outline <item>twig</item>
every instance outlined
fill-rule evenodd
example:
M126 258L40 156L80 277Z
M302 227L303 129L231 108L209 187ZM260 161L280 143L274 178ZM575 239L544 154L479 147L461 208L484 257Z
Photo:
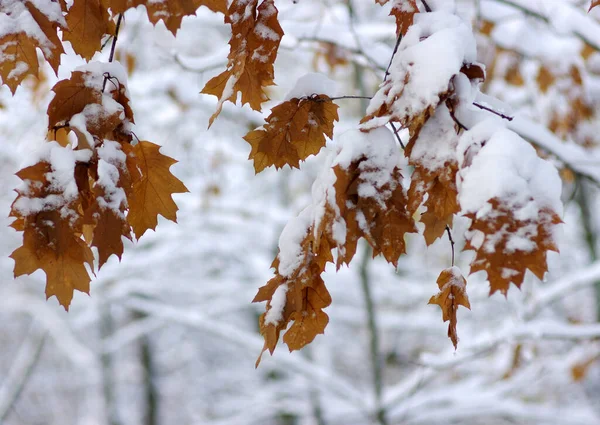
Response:
M393 61L393 59L395 56L399 47L399 45L402 39L402 34L400 33L397 38L395 46L388 65L386 69L384 79L383 81L385 82L390 74L390 72L389 71Z
M108 62L110 63L113 62L114 58L117 40L120 27L123 15L122 13L118 15L115 31L115 33L112 42L111 49ZM109 78L108 76L105 76L103 83L102 90L102 92L104 92L106 84L106 83Z
M508 116L500 112L483 105L476 102L471 103L477 107L481 109L492 113L500 117L509 121L513 121L514 117Z
M426 12L432 12L432 10L428 4L426 0L421 0L423 5L425 8Z
M453 268L455 264L455 243L452 236L451 230L448 224L447 226L446 224L445 228L448 235L448 239L449 239L451 245L452 259L451 264Z
M343 95L345 96L330 97L330 100L349 99L363 99L370 100L373 98L369 96L351 95Z
M402 141L398 133L398 131L401 129L396 129L396 128L393 122L390 121L389 123L393 130L393 132L397 139L403 150L405 149L405 146Z

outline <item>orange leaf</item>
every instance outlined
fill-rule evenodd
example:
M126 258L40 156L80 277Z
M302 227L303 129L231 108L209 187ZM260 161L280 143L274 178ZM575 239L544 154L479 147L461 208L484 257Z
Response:
M184 16L194 15L200 6L205 6L214 12L226 13L227 9L227 4L226 0L172 0L166 1L138 0L104 0L107 1L113 15L125 12L128 8L134 8L141 5L145 6L149 20L155 25L161 20L165 23L166 28L175 36L181 25Z
M458 267L452 267L443 270L438 277L437 282L440 292L430 298L428 304L438 304L442 310L443 318L444 322L449 321L448 334L456 350L458 342L458 337L456 328L457 322L457 310L460 305L470 309L470 305L466 291L466 281Z
M95 53L101 49L102 43L102 39L106 34L113 35L115 30L115 26L109 15L106 7L101 0L74 0L73 4L68 11L66 16L67 28L63 34L63 40L70 41L74 51L85 59L90 60Z
M19 190L17 199L13 203L10 215L17 218L18 225L13 227L23 231L23 244L10 255L15 261L14 273L15 277L42 269L46 274L46 298L55 295L67 311L73 295L73 290L89 293L90 276L85 267L86 262L93 269L93 254L81 237L82 227L81 198L65 198L63 193L52 185L50 174L54 171L50 164L43 161L16 173L27 185L25 190ZM48 203L48 207L42 206Z
M519 220L513 213L514 209L494 197L488 201L494 213L481 218L474 213L465 214L472 222L466 237L467 243L464 249L476 251L476 255L471 264L470 274L479 271L486 271L490 285L490 295L497 291L506 295L511 282L520 288L524 278L525 272L528 268L541 281L547 269L547 251L559 252L552 238L552 227L563 221L553 212L549 210L541 210L536 220ZM509 245L510 240L515 234L531 243L533 249L529 250L519 249Z
M124 143L123 148L127 155L127 165L132 183L131 190L126 190L129 207L127 219L138 239L149 229L154 230L158 222L157 217L160 215L176 223L176 213L178 208L171 196L171 194L189 192L184 184L170 173L169 168L177 161L167 156L163 155L159 152L160 146L147 141L142 141L132 148Z
M595 7L599 5L600 5L600 0L592 0L592 2L589 9L588 8L588 12L590 11Z
M419 12L416 2L416 0L394 0L390 14L395 16L396 20L397 31L396 32L397 36L406 35L409 28L413 23L414 15Z
M57 29L63 27L57 22L53 21L45 14L36 8L29 0L20 4L12 4L13 10L5 10L0 2L0 13L5 13L10 17L14 17L17 24L17 30L0 37L0 75L4 84L8 85L13 95L17 87L27 75L37 76L39 67L36 48L39 48L55 72L57 72L60 61L60 55L64 52L62 44L57 34ZM39 27L39 31L28 31L24 28L19 28L19 24L24 25L24 23ZM37 34L44 34L44 39L37 38Z
M218 98L217 111L210 117L209 127L219 114L225 101L230 101L235 103L239 92L241 96L242 105L248 102L253 110L260 110L263 102L269 100L263 88L274 84L274 74L273 65L276 58L283 31L277 19L278 13L273 0L263 0L257 9L258 0L250 0L246 1L234 0L229 8L225 20L232 26L232 36L229 43L230 47L229 60L227 68L224 72L208 81L201 93L211 94Z
M254 160L255 171L258 173L268 166L273 166L280 168L287 164L291 167L299 167L299 160L304 160L311 155L316 155L325 144L325 136L333 138L333 123L339 119L337 111L338 107L326 94L308 97L291 99L274 107L263 128L249 132L244 138L253 148L248 158Z

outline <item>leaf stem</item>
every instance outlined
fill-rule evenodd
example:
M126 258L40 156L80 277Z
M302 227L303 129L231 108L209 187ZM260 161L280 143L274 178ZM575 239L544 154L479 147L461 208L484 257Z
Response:
M452 236L451 230L449 226L447 224L445 228L448 235L448 238L450 242L451 246L452 257L451 264L453 268L455 264L455 243Z
M118 39L118 35L123 15L121 12L118 16L116 25L115 32L112 42L111 49L108 62L110 63L113 62L116 48L116 44ZM102 92L104 92L108 78L110 77L106 76L105 77L103 83Z

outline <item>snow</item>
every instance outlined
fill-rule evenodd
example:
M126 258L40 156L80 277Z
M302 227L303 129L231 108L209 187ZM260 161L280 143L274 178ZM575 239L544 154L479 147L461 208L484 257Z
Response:
M279 262L278 273L284 277L291 277L298 269L302 265L305 255L303 251L301 243L306 236L312 221L312 208L307 206L299 215L288 222L283 230L279 239L279 251L278 256Z
M89 149L75 151L61 146L57 142L53 141L47 143L27 161L32 165L41 161L51 164L51 171L45 175L48 186L46 191L48 195L42 198L27 197L31 194L29 187L35 183L29 180L24 180L18 190L25 195L19 198L14 205L15 210L25 217L43 211L60 210L63 215L72 214L67 205L79 197L77 185L74 178L74 170L76 162L87 162L91 159L92 153Z
M265 316L264 321L266 325L273 325L277 326L279 322L283 319L282 315L286 304L286 295L289 288L287 283L278 286L273 295L270 302L270 309L266 312Z
M336 83L324 74L320 73L307 73L298 79L293 87L285 96L283 100L286 101L295 98L309 97L315 94L325 94L331 97L335 96L337 94Z
M475 213L479 216L488 213L488 200L495 198L505 201L510 208L514 208L516 217L522 220L535 220L542 209L548 208L562 216L562 203L560 198L562 183L555 166L537 156L534 148L514 132L498 125L497 120L488 121L484 121L464 133L460 140L458 148L460 169L459 176L459 201L463 211ZM477 150L469 165L465 159L471 149Z
M389 68L389 79L381 85L380 89L372 99L367 110L367 115L373 114L384 104L391 105L389 116L405 118L419 116L431 105L437 106L441 94L448 91L449 82L454 75L458 74L464 63L476 63L476 49L475 40L468 25L455 15L448 12L434 12L415 15L414 24L403 38ZM373 120L362 125L366 130L381 125L380 120Z

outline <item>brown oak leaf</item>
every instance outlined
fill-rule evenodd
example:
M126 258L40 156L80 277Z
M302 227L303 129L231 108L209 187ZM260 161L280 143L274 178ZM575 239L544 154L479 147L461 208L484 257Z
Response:
M227 13L227 4L226 0L175 0L163 1L141 0L104 0L107 1L113 15L125 12L128 8L134 8L141 5L145 6L149 20L155 25L161 20L165 23L166 28L175 36L181 25L184 16L194 15L199 7L204 6L215 12Z
M438 304L442 310L443 318L444 322L449 321L448 330L448 335L456 350L458 342L458 337L456 328L457 322L457 311L459 306L463 306L470 309L470 305L466 290L466 281L458 267L452 267L443 270L438 277L437 282L440 292L430 298L428 304Z
M490 295L498 290L506 296L511 282L520 288L527 268L541 281L547 269L547 251L559 252L553 240L552 231L553 227L562 221L555 212L545 209L540 211L536 219L521 220L514 215L514 208L494 198L488 201L494 212L483 217L478 217L473 212L465 215L473 221L466 236L467 242L464 249L476 251L476 255L471 264L470 273L486 271L490 285ZM514 244L514 238L519 238L518 244ZM518 248L518 246L527 246L531 249Z
M63 34L63 40L70 42L74 51L85 59L90 60L94 54L100 50L102 46L102 38L106 35L114 35L115 29L115 25L109 14L105 4L100 0L74 0L73 4L69 9L66 16L67 27Z
M258 0L250 0L246 1L234 0L231 4L225 19L227 23L231 24L232 36L229 43L230 47L229 60L226 71L208 81L203 89L202 93L214 95L218 98L217 111L210 117L209 127L219 114L225 101L235 102L240 92L242 105L247 103L255 110L261 110L261 104L269 99L263 88L274 84L274 72L273 65L277 55L283 32L277 18L278 12L273 0L264 0L257 8Z
M177 193L184 193L189 191L184 184L171 173L169 168L178 161L159 153L160 146L147 141L141 141L133 147L123 143L123 149L127 155L127 166L131 180L131 188L126 190L129 209L127 220L138 239L149 229L154 230L158 222L157 217L161 215L169 220L176 222L178 208L170 195Z
M0 13L5 13L10 17L14 16L17 27L15 31L6 34L0 38L0 75L2 82L8 86L14 95L17 87L27 75L38 76L39 66L36 49L40 49L45 58L56 73L60 63L60 57L64 52L62 44L57 34L57 28L63 29L61 23L52 20L38 9L29 0L21 3L12 4L12 9L7 9L0 1ZM19 29L19 24L24 25L38 26L40 31L33 31L24 27ZM36 34L43 34L45 39L38 38ZM55 7L50 4L50 8Z
M18 220L11 226L23 232L23 245L15 250L11 255L15 262L14 275L16 277L42 269L46 274L46 298L55 295L63 307L68 310L75 289L89 294L90 277L85 265L86 263L93 271L93 253L81 237L82 226L81 202L79 197L72 199L65 198L62 192L54 188L48 176L53 170L49 163L41 161L16 173L26 184L26 189L17 191L18 195L12 206L10 215ZM39 207L40 204L48 204L52 209Z
M334 122L338 120L338 107L327 95L317 95L309 97L295 98L284 102L274 107L267 118L264 127L249 132L244 138L252 147L249 159L253 159L256 174L269 166L280 168L287 164L291 167L299 167L299 161L304 160L311 155L316 155L325 144L325 136L332 139Z

